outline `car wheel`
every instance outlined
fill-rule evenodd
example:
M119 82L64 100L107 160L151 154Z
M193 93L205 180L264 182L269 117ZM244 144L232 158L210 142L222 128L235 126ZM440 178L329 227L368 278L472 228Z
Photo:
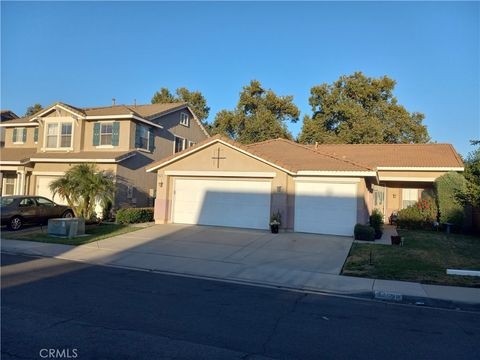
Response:
M9 225L8 227L12 230L15 231L21 229L23 225L23 221L21 217L15 216L10 220Z
M64 212L62 217L65 218L73 218L74 216L73 212L69 210L68 210Z

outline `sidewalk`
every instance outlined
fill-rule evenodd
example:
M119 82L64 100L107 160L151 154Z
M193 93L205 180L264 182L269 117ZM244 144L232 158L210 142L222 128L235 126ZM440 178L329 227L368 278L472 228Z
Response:
M153 253L143 253L133 250L123 249L122 251L101 247L96 243L91 243L79 246L12 240L1 240L1 252L49 257L78 261L96 265L113 266L200 277L212 279L250 284L265 285L298 290L316 291L347 295L354 295L389 300L403 301L407 299L421 301L436 300L445 302L462 303L473 305L480 305L480 288L429 285L411 282L371 279L321 273L299 270L292 270L287 273L279 275L276 269L269 270L268 266L263 267L261 272L240 268L235 262L215 261L188 258L170 257Z

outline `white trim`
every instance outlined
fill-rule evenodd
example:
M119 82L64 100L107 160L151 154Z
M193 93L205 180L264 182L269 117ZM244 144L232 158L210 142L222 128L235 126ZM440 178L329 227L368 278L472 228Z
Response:
M50 176L48 175L55 176L61 176L65 175L65 172L53 171L52 172L46 171L32 171L32 175L39 176Z
M31 161L29 160L27 160L23 162L21 161L12 161L4 160L0 160L0 164L5 165L20 165L25 164L29 162Z
M73 111L57 103L45 109L37 115L30 120L28 121L32 121L35 120L45 114L58 107L59 108L63 109L63 110L68 112L77 117L84 118L84 116Z
M0 127L32 127L39 126L38 122L37 124L33 123L0 123Z
M347 183L352 184L361 182L362 178L334 177L295 177L292 179L296 182L315 182L330 183L334 182L335 183Z
M377 173L374 171L299 171L298 170L297 175L308 176L376 176Z
M236 150L248 156L258 160L269 165L273 167L281 170L289 174L294 175L295 173L281 167L275 164L265 160L244 150L239 148L224 141L220 139L216 139L206 143L201 146L194 148L190 151L188 151L181 155L173 158L158 165L156 165L150 168L147 168L146 172L151 172L157 169L179 160L194 153L203 149L215 143L220 143L228 147Z
M234 177L257 178L274 178L277 174L274 172L247 172L225 171L192 171L172 170L168 170L163 173L168 176L188 176L211 177Z
M86 162L107 163L118 163L123 161L137 154L134 153L118 160L114 159L87 159L89 158L83 159L74 159L44 158L31 158L30 161L35 162L43 162L50 163L48 162L63 163L81 163Z
M469 270L451 269L447 269L446 271L447 275L454 275L467 276L471 276L480 277L480 271L473 270Z
M202 123L197 117L193 111L188 105L187 107L188 109L192 114L197 123L201 129L207 137L208 139L210 136L211 135L207 132Z
M179 124L183 126L188 127L190 126L190 117L188 113L184 112L180 112L180 120ZM186 123L182 122L182 117L185 116L186 116Z
M411 171L409 170L418 171L464 171L464 167L377 167L377 170L388 170L407 171Z
M140 117L132 114L129 114L125 115L112 115L92 116L86 116L85 119L88 120L108 120L113 119L111 120L120 119L133 119L144 123L157 128L163 129L163 126L160 125Z
M381 181L396 181L415 182L433 182L438 178L436 177L398 177L394 176L390 177L384 177L380 176L379 179Z
M77 123L76 125L71 117L54 117L50 118L44 119L43 129L43 146L41 150L46 151L66 151L64 150L73 151L73 146L75 135L75 127L79 125ZM53 147L51 148L47 147L48 128L49 124L57 124L57 135L56 133L57 141L57 147ZM62 135L61 131L64 123L71 123L70 146L68 147L60 147Z
M97 149L112 149L116 147L112 145L111 145L99 145L94 147Z

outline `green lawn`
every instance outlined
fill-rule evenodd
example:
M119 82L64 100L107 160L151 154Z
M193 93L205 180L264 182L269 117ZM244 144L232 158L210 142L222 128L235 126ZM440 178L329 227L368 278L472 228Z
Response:
M394 246L354 243L343 269L343 275L395 280L413 281L423 283L480 287L480 278L446 275L446 268L480 270L480 237L469 236L456 234L446 234L441 232L425 231L413 231L399 230L399 234L404 237L404 247ZM370 264L370 253L373 259Z
M123 234L141 229L141 227L137 227L117 224L101 224L97 225L86 225L86 236L77 237L72 239L50 236L46 233L48 228L44 227L43 232L39 230L30 232L20 233L11 232L2 234L5 239L12 239L33 241L53 243L75 245L80 245L107 238Z

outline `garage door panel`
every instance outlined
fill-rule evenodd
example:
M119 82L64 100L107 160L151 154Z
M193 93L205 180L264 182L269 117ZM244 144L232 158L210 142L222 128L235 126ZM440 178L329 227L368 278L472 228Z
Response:
M49 186L51 182L58 179L60 177L56 176L38 176L37 174L37 180L36 195L45 197L52 200L57 203L60 204L66 205L66 202L58 195L54 196L56 197L54 199L53 194L50 190Z
M357 183L300 182L296 182L295 205L295 231L304 232L329 234L350 236L353 235L353 229L356 222L356 214L357 202L356 193Z
M267 229L270 211L270 195L271 183L263 181L210 180L176 179L173 209L173 222L178 223L210 225L239 227Z

